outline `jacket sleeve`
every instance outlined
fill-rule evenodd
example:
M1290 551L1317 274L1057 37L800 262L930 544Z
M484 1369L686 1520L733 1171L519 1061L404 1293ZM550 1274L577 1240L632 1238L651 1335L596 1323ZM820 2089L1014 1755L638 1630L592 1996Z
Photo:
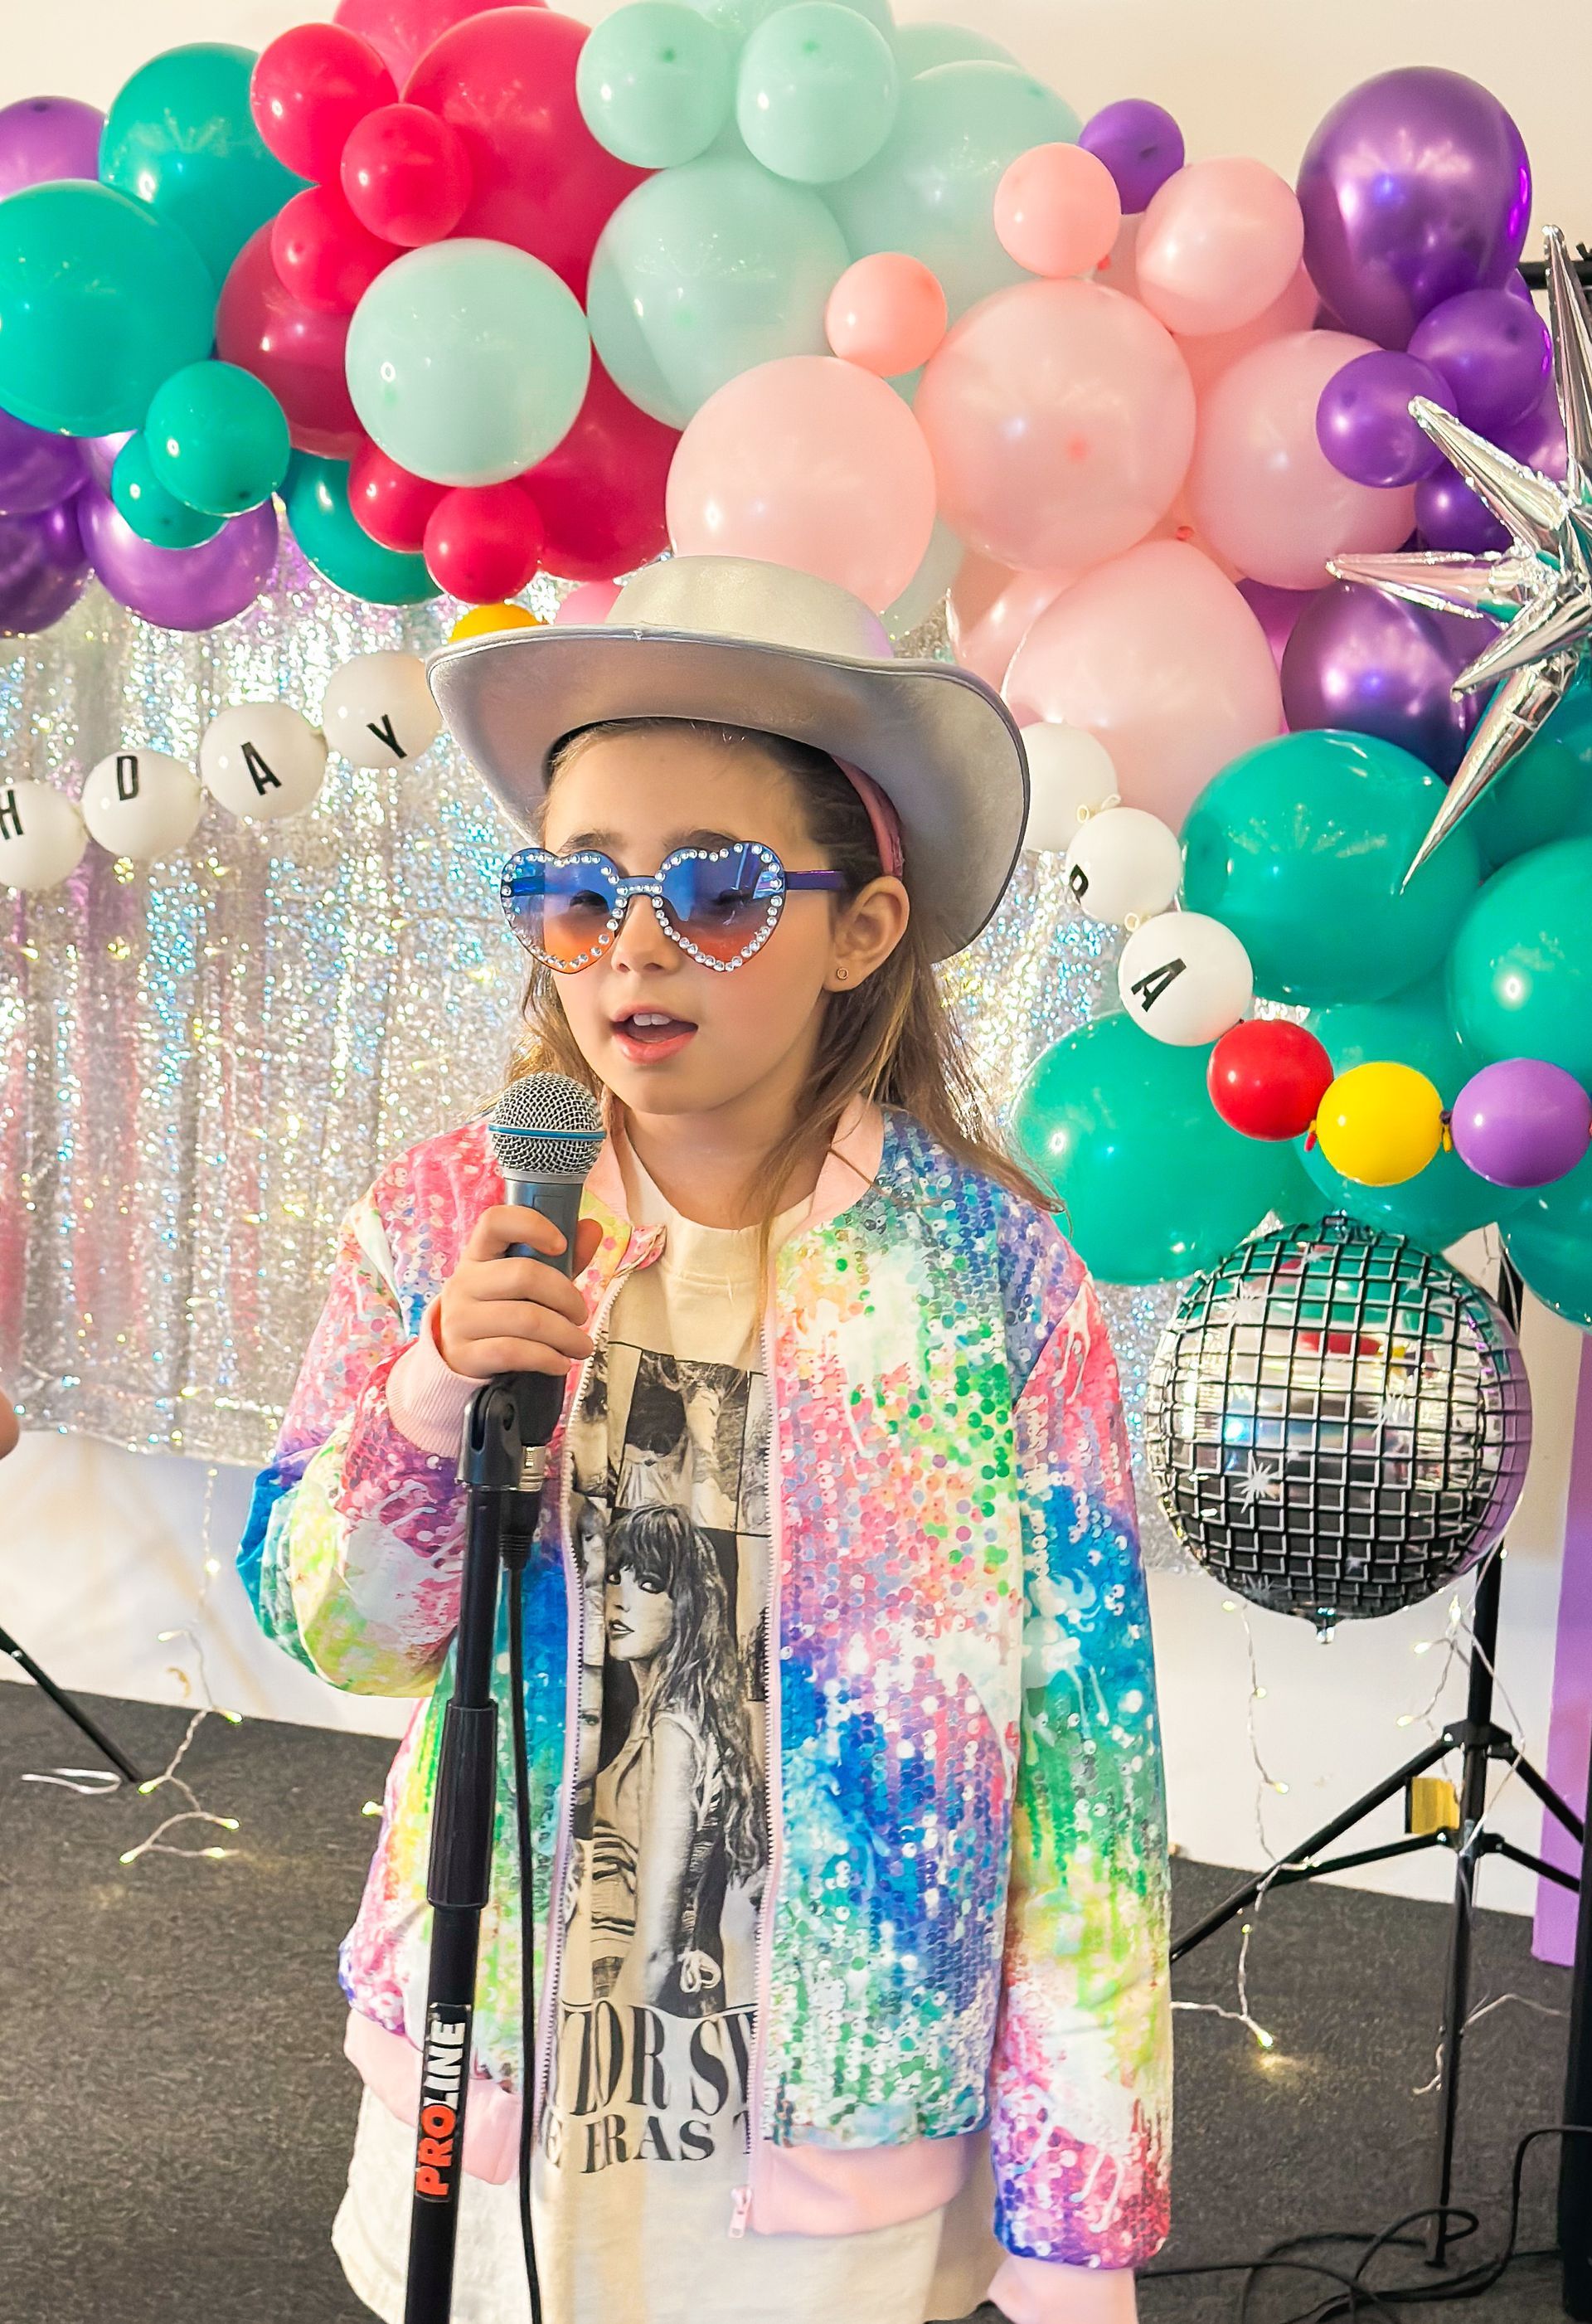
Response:
M997 2188L996 2232L1008 2255L990 2293L1015 2324L1132 2316L1131 2283L1081 2282L1079 2270L1132 2271L1157 2250L1167 2236L1171 2085L1167 1845L1151 1636L1116 1367L1094 1290L1069 1252L1070 1295L1021 1388L1015 1416L1025 1554L1026 1614L1023 1692L1002 1999L992 2070L991 2145Z
M464 1496L455 1473L460 1420L474 1386L446 1370L430 1335L429 1312L419 1317L419 1337L405 1325L378 1204L367 1194L345 1222L325 1306L305 1357L271 1462L258 1480L238 1565L262 1628L285 1649L337 1688L358 1693L415 1697L431 1692L456 1627L464 1534Z

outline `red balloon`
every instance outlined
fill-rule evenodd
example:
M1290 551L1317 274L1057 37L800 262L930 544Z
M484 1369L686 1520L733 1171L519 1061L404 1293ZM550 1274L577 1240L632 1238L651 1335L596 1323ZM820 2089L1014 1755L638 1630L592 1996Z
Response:
M407 472L373 442L366 442L355 455L349 469L348 495L351 511L363 530L382 546L400 553L419 554L423 549L428 521L449 488Z
M577 417L557 448L525 475L547 527L542 560L549 571L575 581L612 579L651 560L668 545L664 497L677 434L630 402L594 356L587 392Z
M1217 1040L1208 1064L1208 1086L1215 1110L1229 1126L1252 1139L1279 1140L1301 1136L1309 1130L1334 1073L1331 1058L1321 1042L1302 1026L1286 1019L1258 1019L1240 1023Z
M406 103L386 106L369 115L350 134L339 164L342 190L354 215L370 232L402 247L417 247L447 236L459 222L472 194L470 163L460 132L423 106Z
M541 258L583 299L591 256L603 226L616 206L647 174L609 155L586 128L575 94L575 65L589 28L575 19L547 9L510 6L471 18L444 33L425 55L403 90L405 101L428 107L459 130L466 146L474 180L474 194L458 224L461 235L505 240Z
M270 224L270 245L273 266L285 289L305 306L321 313L349 315L373 278L395 257L394 248L360 224L336 185L313 186L290 198Z
M235 259L222 289L216 309L216 351L221 359L251 372L273 391L287 415L291 442L297 448L326 457L348 461L365 440L349 394L344 370L348 317L316 310L295 296L279 277L271 256L271 226L269 222L257 229Z
M542 523L535 501L520 482L449 489L437 503L425 527L424 550L428 569L442 589L472 604L497 604L524 588L537 570L542 546Z
M270 42L256 60L250 85L251 111L262 141L278 160L296 173L317 181L335 180L345 141L360 120L374 107L391 102L397 94L392 75L374 45L338 23L310 23L294 27Z
M456 23L501 4L501 0L341 0L334 14L336 23L364 38L378 51L399 88L430 45ZM522 5L543 5L545 0L522 0Z

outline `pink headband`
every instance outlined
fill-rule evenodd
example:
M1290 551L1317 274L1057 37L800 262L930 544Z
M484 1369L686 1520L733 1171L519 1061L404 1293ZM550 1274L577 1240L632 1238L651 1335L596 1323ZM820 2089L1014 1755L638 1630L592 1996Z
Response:
M874 779L854 764L837 758L835 762L855 788L865 807L883 870L889 876L900 878L904 865L904 849L899 822L894 805Z

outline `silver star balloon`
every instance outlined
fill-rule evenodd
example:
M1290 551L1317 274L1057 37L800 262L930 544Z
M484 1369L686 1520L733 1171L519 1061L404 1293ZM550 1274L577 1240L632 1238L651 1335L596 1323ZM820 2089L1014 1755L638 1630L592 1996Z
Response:
M1592 628L1592 314L1559 227L1544 228L1554 385L1567 441L1567 475L1562 487L1507 455L1424 397L1411 400L1410 413L1513 537L1508 551L1480 556L1442 552L1341 555L1328 563L1336 578L1371 585L1410 604L1507 624L1451 682L1454 696L1496 686L1431 827L1404 875L1407 881L1475 802L1540 731L1568 689Z

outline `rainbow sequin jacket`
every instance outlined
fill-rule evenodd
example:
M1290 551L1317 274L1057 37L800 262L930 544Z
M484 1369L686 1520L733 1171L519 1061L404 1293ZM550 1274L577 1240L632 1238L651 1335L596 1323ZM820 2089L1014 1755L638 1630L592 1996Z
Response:
M778 1254L766 1347L773 1407L774 1631L770 1660L770 1829L745 2213L754 2231L840 2230L920 2215L956 2190L974 2137L989 2138L999 2242L1024 2259L1122 2269L1142 2264L1166 2235L1170 2081L1166 1842L1150 1634L1114 1361L1085 1269L1049 1219L953 1159L911 1121L858 1108L798 1231ZM502 1195L480 1120L424 1142L391 1163L346 1222L327 1300L254 1505L239 1563L265 1631L339 1689L422 1699L392 1767L375 1858L340 1969L364 2056L412 2061L427 1975L425 1859L458 1593L464 1497L453 1473L465 1384L444 1366L426 1316L480 1212ZM572 1569L555 1452L537 1554L523 1582L538 1898L558 1894L575 1703ZM509 1721L503 1717L492 1902L484 1918L470 2120L519 2108L520 2015ZM586 1189L603 1239L584 1282L599 1333L619 1283L657 1254L661 1229L630 1229L611 1148ZM545 1927L538 1928L538 1993L548 1994Z

